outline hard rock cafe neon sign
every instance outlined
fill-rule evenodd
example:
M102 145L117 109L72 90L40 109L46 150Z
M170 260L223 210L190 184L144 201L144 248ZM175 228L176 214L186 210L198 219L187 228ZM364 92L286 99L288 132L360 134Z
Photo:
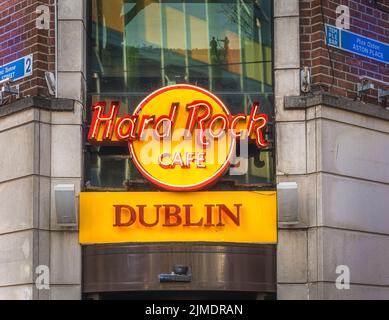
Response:
M266 148L268 143L265 138L265 130L268 123L268 115L260 113L260 103L253 103L250 114L242 114L232 115L229 110L218 97L206 90L192 85L180 84L162 88L147 96L138 106L132 115L119 115L120 102L111 102L108 111L106 102L97 102L92 107L93 113L88 138L91 143L98 144L127 143L134 163L144 177L160 188L172 191L190 191L199 190L211 185L226 172L231 163L237 142L241 139L254 140L259 148Z

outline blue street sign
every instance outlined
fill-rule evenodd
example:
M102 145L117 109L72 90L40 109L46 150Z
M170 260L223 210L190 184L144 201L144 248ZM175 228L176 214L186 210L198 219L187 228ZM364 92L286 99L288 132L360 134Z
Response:
M381 62L388 64L389 62L389 44L374 40L364 36L359 35L355 33L326 24L325 28L326 34L326 44L329 46L334 47L339 49L375 60Z
M0 80L3 80L8 78L12 80L13 81L19 80L32 75L33 61L33 55L29 55L22 58L13 61L3 66L0 66Z

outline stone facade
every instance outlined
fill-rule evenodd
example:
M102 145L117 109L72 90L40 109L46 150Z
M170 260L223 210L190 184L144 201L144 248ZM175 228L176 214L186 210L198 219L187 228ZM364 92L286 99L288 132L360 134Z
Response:
M16 1L6 0L0 5L1 37L0 65L30 53L34 54L33 76L18 82L21 86L22 98L0 108L0 145L2 152L0 159L0 218L5 222L0 225L0 299L81 299L81 249L79 244L77 227L63 227L57 223L55 202L54 187L59 184L71 184L75 186L77 201L81 186L83 171L83 151L82 127L85 97L85 29L86 1L76 0L58 0L58 47L60 54L57 59L58 71L58 86L57 95L60 99L49 97L44 76L45 71L55 71L55 18L54 1ZM38 16L36 7L43 4L49 6L51 18L50 30L36 30L35 21ZM35 284L39 266L47 266L50 271L50 290L38 290ZM21 44L10 43L10 38Z
M365 100L376 102L372 104L356 102L351 99L343 99L338 96L356 97L356 86L361 75L376 76L366 64L372 64L379 74L378 80L384 80L389 66L360 57L338 51L332 53L336 59L358 62L359 67L354 71L348 62L347 71L339 61L334 63L335 85L328 90L337 96L323 94L324 89L309 94L305 97L300 96L298 69L307 66L312 67L313 85L321 86L331 80L322 75L323 68L328 71L329 67L324 63L328 52L324 44L323 22L321 18L320 1L295 1L276 1L275 20L275 50L288 39L299 37L290 31L296 29L289 24L300 24L300 52L292 45L289 56L275 55L276 75L277 157L277 182L295 181L299 186L299 223L293 226L279 224L278 266L278 299L389 299L388 277L385 267L389 262L389 258L383 249L388 241L387 216L388 170L389 166L387 148L389 121L389 112L377 103L377 94ZM363 7L358 15L351 19L351 28L355 29L358 16L377 16L376 25L387 16L376 9L367 9L367 1L342 1L350 6L352 16L357 7ZM344 264L350 268L350 290L337 290L335 283L337 278L336 267ZM323 1L324 21L335 25L336 5L331 1ZM295 70L279 72L277 66L288 64L293 55L302 65L294 65ZM355 74L346 87L342 81L348 72ZM380 25L384 29L380 39L389 31L386 22ZM287 23L289 28L280 34L276 31ZM300 22L291 19L296 13L300 15ZM289 16L289 22L279 22ZM285 13L277 19L280 11ZM374 23L368 19L369 26Z
M291 165L284 167L285 171L278 174L278 181L296 181L299 185L299 224L293 227L280 225L278 253L278 278L279 286L278 295L280 299L297 298L316 299L387 299L389 295L388 273L385 266L389 263L389 257L384 249L389 241L387 209L389 204L387 197L389 180L388 171L389 164L387 150L389 127L389 112L368 115L349 111L341 106L346 104L361 108L361 104L345 98L336 106L330 103L330 99L317 99L318 103L306 104L302 103L304 99L298 97L286 100L286 109L298 109L305 114L305 120L298 123L305 128L300 137L304 136L305 170L301 167ZM337 278L336 267L346 265L350 270L350 290L337 290L335 283ZM278 156L279 163L291 163L283 158L294 158L295 154L282 152ZM278 148L291 143L286 135L279 135ZM296 138L295 145L300 142Z
M2 107L0 113L0 145L2 152L0 159L0 217L3 222L0 227L0 299L30 299L73 298L80 297L81 269L81 251L78 242L78 233L76 228L64 228L58 225L55 212L53 187L61 183L73 183L79 191L81 178L81 137L80 104L71 100L52 100L44 98L27 98ZM35 284L39 271L39 266L49 267L50 290L38 290ZM71 152L63 143L71 139Z
M337 96L323 94L324 89L305 97L300 95L300 69L304 66L312 67L314 84L321 88L329 87L328 51L324 47L321 15L318 0L274 0L274 34L275 100L277 147L277 182L297 181L299 188L299 223L293 226L280 224L277 264L279 299L304 299L389 298L388 254L386 249L389 243L388 199L389 187L389 112L377 104L371 92L370 101L376 104L365 104L338 96L355 97L355 84L361 75L379 76L379 80L387 81L387 65L377 65L358 57L338 52L333 52L336 83L329 92ZM5 0L0 6L0 20L8 22L0 27L0 60L2 64L33 51L36 63L33 77L22 84L23 96L32 95L0 109L0 192L0 299L79 299L81 295L81 255L77 228L64 228L57 224L53 188L59 184L74 184L77 196L82 187L83 165L83 145L82 124L85 107L86 56L86 0L58 0L58 96L61 100L36 98L40 95L48 96L43 71L54 71L53 32L32 38L39 42L44 36L47 46L38 44L17 50L19 44L10 42L24 39L22 31L14 40L10 39L8 16L20 11L19 1ZM350 268L351 290L338 290L335 285L336 267L343 264ZM36 268L43 264L50 268L50 290L36 290ZM360 5L366 9L351 22L362 20L364 15L376 17L376 8L371 15L366 1L341 1L351 6L353 14ZM326 20L333 24L334 1L323 1ZM29 26L37 15L31 6L23 23ZM387 15L380 13L384 35L388 37ZM34 1L35 6L46 1ZM344 60L358 64L340 63ZM376 35L383 30L376 28ZM47 60L39 58L47 54ZM366 21L369 29L372 22Z

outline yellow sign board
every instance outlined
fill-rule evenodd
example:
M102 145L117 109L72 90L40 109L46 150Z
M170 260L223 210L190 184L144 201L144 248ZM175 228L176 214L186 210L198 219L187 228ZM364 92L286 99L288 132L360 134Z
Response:
M277 240L276 191L232 191L230 192L192 192L188 193L166 192L86 192L80 194L80 244L87 244L145 242L214 242L275 244Z

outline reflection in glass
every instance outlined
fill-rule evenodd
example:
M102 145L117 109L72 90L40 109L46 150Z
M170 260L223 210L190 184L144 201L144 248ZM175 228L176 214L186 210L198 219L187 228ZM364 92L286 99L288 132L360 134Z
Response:
M271 21L272 13L271 0L249 0L201 1L197 0L167 1L146 0L140 1L118 0L92 0L90 26L90 76L89 95L91 103L101 100L120 100L122 104L121 114L132 112L136 106L146 95L163 86L179 83L188 83L200 86L213 92L220 97L233 113L249 112L252 102L261 101L261 110L271 116L273 112L272 38ZM141 179L134 171L126 149L116 150L118 160L112 155L106 160L109 147L99 148L90 148L90 157L91 165L87 167L90 183L105 186L120 186L123 180ZM273 154L272 149L260 152L251 146L248 174L241 176L227 176L223 178L243 184L264 184L273 182ZM103 166L118 171L110 175L114 181L100 173L95 173ZM128 161L123 164L123 155ZM272 141L272 134L268 138Z

